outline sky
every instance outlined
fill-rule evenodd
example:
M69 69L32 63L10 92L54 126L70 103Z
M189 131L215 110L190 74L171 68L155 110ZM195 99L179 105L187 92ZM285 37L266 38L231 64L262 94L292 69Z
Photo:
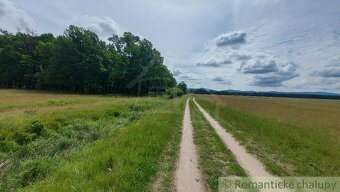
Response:
M322 91L340 93L340 0L184 0L88 0L32 0L28 1L18 0L0 0L0 28L13 32L26 27L33 29L39 34L44 33L62 34L67 27L72 24L89 29L97 33L104 41L112 34L122 35L127 30L152 42L155 48L159 50L164 58L164 63L172 72L178 82L185 81L190 88L207 88L219 90L235 89L240 90L271 91Z

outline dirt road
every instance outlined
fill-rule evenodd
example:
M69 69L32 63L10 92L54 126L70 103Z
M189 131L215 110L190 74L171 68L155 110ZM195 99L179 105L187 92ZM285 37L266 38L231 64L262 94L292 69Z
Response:
M186 106L184 116L183 124L182 139L180 145L180 154L178 163L176 171L176 187L178 192L190 192L188 191L197 192L201 192L206 191L204 186L203 179L202 175L198 167L198 156L196 151L196 147L194 143L193 136L193 129L191 121L189 105L190 98L186 101Z
M254 156L248 153L244 147L244 146L240 145L238 141L235 140L233 136L229 133L215 120L196 102L194 97L194 102L199 109L203 114L204 116L215 130L227 147L235 156L237 160L240 165L246 172L250 177L272 177L273 175L266 171L264 166L262 162L261 162Z

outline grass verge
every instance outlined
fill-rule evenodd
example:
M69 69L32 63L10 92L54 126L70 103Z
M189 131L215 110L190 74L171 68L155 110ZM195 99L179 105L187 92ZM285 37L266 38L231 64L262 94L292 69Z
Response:
M332 135L325 129L310 129L298 126L289 122L279 122L274 120L262 118L250 113L242 112L229 108L225 106L221 107L213 102L202 99L198 96L197 102L213 117L237 139L246 146L248 151L256 155L261 160L262 160L270 171L280 176L336 176L340 175L339 167L340 167L340 146L336 136Z
M175 188L174 176L176 168L176 163L178 159L178 154L179 152L182 130L181 128L179 129L174 129L172 135L170 135L171 139L163 153L161 157L160 166L155 179L152 186L152 191L157 192L167 192L176 191Z
M166 102L166 104L159 106L148 113L144 113L138 120L121 128L109 132L110 137L88 145L77 153L62 163L62 166L44 180L26 189L28 191L93 191L152 191L152 181L155 179L156 173L160 168L160 160L163 153L171 140L173 133L181 129L184 108L186 98L178 98Z
M198 152L200 156L200 166L212 191L218 191L218 181L219 177L236 176L246 176L245 171L240 166L237 162L231 151L227 148L223 142L217 134L214 129L204 117L192 100L191 99L190 104L191 117L194 129L194 141L198 148Z

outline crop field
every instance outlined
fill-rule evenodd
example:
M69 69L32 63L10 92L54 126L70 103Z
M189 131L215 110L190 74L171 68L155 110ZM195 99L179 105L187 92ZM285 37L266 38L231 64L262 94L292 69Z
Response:
M269 170L273 173L282 176L340 176L340 101L335 100L302 99L257 97L202 95L197 95L197 100L207 111L240 141L246 147L248 151L254 154L263 161Z

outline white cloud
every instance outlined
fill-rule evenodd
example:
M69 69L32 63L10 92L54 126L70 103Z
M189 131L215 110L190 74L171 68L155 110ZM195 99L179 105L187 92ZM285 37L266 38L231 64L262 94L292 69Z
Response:
M17 8L15 4L12 2L8 0L0 0L0 28L13 32L17 30L17 28L32 28L36 25L32 18L28 16L26 12L21 9Z
M218 60L213 59L205 62L201 62L197 63L197 66L212 67L220 67L224 65L227 65L232 63L230 59Z
M247 33L245 31L241 30L242 31L235 31L230 33L226 33L219 36L215 39L216 45L220 47L227 46L234 46L246 43L246 39Z
M253 60L249 62L242 66L241 72L245 74L264 74L273 72L277 72L278 70L277 64L276 64L275 60L264 61L258 60Z
M82 26L96 33L97 35L105 40L113 34L121 34L121 30L120 27L112 18L108 17L96 17L85 15L84 15L80 17L77 17L74 19L76 23L78 23Z

